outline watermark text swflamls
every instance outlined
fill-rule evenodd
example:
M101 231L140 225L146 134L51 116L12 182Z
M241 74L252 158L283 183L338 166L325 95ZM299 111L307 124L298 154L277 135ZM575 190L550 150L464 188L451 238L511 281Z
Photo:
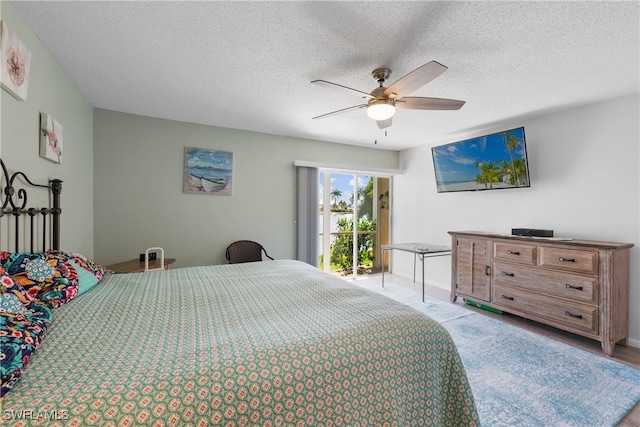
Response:
M66 410L50 410L46 411L38 410L4 410L1 420L19 420L42 421L50 421L67 420L69 417L69 412Z

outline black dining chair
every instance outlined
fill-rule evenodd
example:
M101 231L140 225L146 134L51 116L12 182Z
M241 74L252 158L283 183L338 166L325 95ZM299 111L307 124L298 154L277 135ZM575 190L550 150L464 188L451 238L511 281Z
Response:
M269 256L264 247L260 244L256 242L248 240L242 240L231 243L226 250L226 258L229 263L232 264L248 262L262 261L262 252L269 259L273 260L272 256Z

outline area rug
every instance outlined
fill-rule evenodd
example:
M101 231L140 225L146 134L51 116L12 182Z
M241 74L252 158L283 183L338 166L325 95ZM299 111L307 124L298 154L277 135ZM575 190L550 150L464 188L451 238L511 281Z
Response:
M492 427L511 426L616 426L640 401L640 371L610 359L602 357L466 309L457 305L427 297L423 304L420 294L404 287L385 282L385 287L366 287L408 305L440 322L449 332L457 346L469 379L482 425Z

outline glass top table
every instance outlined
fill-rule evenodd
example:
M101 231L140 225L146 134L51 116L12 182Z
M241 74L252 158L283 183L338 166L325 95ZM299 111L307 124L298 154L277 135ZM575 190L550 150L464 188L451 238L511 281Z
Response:
M437 257L442 256L446 256L451 254L451 248L444 246L425 243L397 243L393 244L382 245L381 252L383 261L384 259L385 251L392 250L398 250L415 254L414 255L414 262L413 281L415 282L416 259L419 258L422 264L422 300L424 303L425 295L425 273L424 262L425 258ZM384 267L383 265L382 274L382 287L384 287Z

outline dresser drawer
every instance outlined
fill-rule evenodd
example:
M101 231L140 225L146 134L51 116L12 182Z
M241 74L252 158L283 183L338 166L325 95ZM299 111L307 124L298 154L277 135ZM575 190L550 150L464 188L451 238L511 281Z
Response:
M494 244L494 258L497 259L506 260L531 265L536 265L537 259L537 245L532 245L517 243L496 241Z
M540 246L540 266L550 268L554 268L588 274L598 275L598 252L585 250L550 247Z
M493 266L493 279L495 284L504 284L546 294L550 296L564 298L576 301L597 304L598 302L598 278L594 276L588 276L542 269L504 262L494 261Z
M503 307L508 310L526 317L528 312L532 317L545 319L548 324L566 329L571 329L598 335L599 330L598 319L599 314L598 307L550 297L509 286L495 284L493 288L493 297L494 305Z

